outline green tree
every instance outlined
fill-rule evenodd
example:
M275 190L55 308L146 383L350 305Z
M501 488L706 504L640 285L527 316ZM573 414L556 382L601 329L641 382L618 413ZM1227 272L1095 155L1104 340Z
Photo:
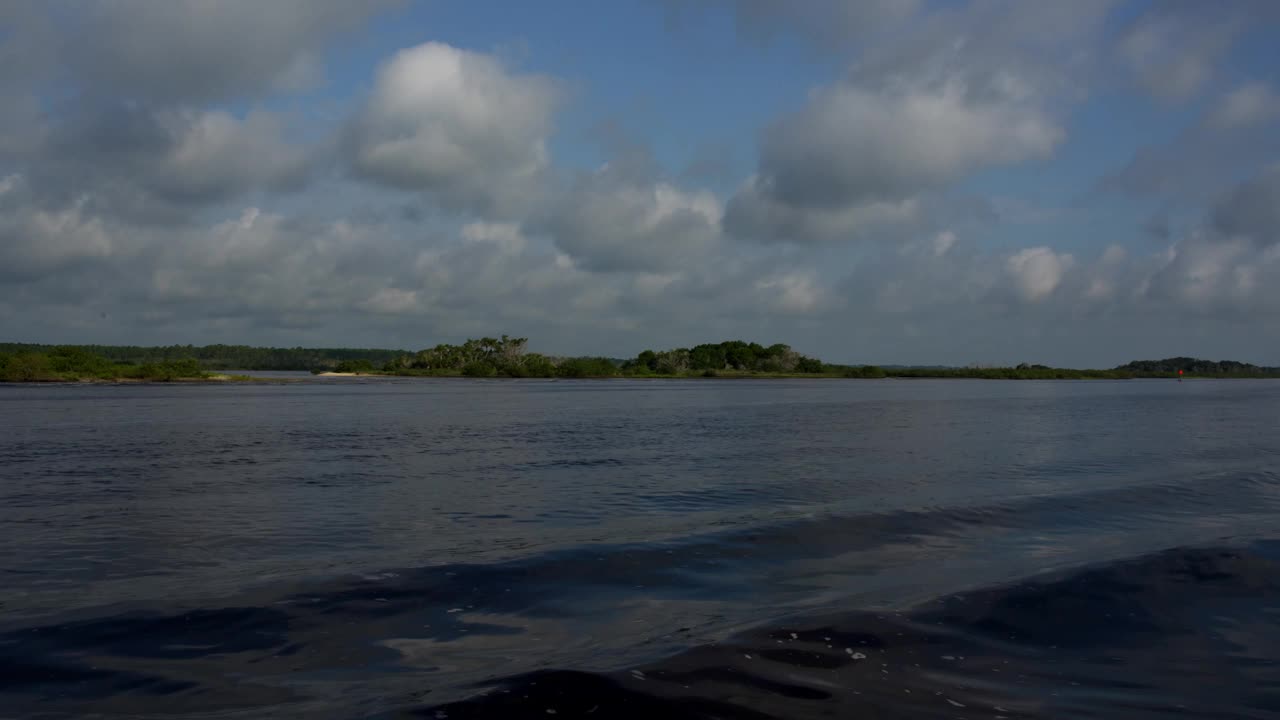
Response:
M192 358L187 358L157 363L147 363L138 367L129 375L142 379L156 381L170 381L180 379L192 379L206 376L198 361Z
M46 355L34 353L19 353L9 357L5 365L5 371L4 380L12 382L31 382L58 379L54 374Z
M462 369L462 374L469 377L491 377L495 375L497 371L493 364L483 360L475 360L466 364Z
M689 351L689 364L691 369L698 370L712 369L716 370L725 368L726 360L724 349L720 345L702 344L694 347Z
M354 360L345 360L339 363L334 369L335 372L346 373L366 373L374 371L374 365L372 361L367 359L356 359Z
M679 375L688 371L691 366L690 350L682 348L657 353L655 372L666 375Z
M819 360L802 356L797 362L795 366L796 372L803 373L823 373L823 364Z
M619 374L619 367L607 358L597 357L583 357L562 360L557 366L556 372L557 376L569 378L582 378L615 376Z
M50 369L54 372L82 377L109 377L113 374L114 368L111 362L82 348L70 346L55 347L49 354L48 361Z
M523 366L526 376L531 377L554 377L556 370L555 366L550 359L543 355L535 353L530 353L523 357Z
M888 375L883 368L876 366L866 365L857 367L849 368L843 372L844 377L851 378L884 378Z

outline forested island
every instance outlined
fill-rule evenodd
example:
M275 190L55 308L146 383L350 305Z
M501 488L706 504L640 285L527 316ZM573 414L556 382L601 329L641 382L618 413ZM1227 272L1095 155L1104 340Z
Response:
M764 345L737 340L658 351L646 350L629 359L601 357L557 357L527 351L528 339L507 337L471 339L461 344L440 344L425 350L265 348L226 345L141 347L135 346L0 344L0 382L251 380L219 372L227 370L308 370L315 374L346 374L376 376L554 378L858 378L1095 379L1168 378L1280 378L1280 368L1230 361L1210 361L1187 357L1137 361L1109 369L1073 369L1026 363L1003 367L918 367L832 364L801 354L785 344Z
M187 358L141 363L114 362L107 358L76 346L54 347L47 352L20 351L15 353L0 352L0 382L135 381L225 380L241 378L207 372L195 358Z
M391 360L405 354L407 350L342 348L284 348L216 344L201 346L185 345L143 346L75 345L79 349L115 364L132 365L155 365L186 360L196 360L204 370L213 371L238 370L310 370L318 368L334 368L339 362L364 360L379 368ZM41 354L48 355L66 346L32 344L0 343L0 355Z

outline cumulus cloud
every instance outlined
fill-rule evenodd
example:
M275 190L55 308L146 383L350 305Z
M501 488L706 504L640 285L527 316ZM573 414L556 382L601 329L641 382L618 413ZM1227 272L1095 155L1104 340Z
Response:
M984 303L989 303L1000 278L991 259L980 254L957 237L948 243L951 237L945 234L926 236L900 246L897 252L870 254L855 265L841 283L840 294L847 299L848 312L860 326L879 316L895 328L904 322L918 323L924 318L947 315L962 312L969 317L964 322L978 317Z
M405 251L392 248L377 236L378 227L344 222L318 223L296 220L280 214L247 207L238 217L224 220L207 227L149 237L145 262L137 262L135 272L147 273L138 285L146 289L148 302L160 307L198 313L213 318L249 318L268 325L322 324L326 312L348 312L362 300L395 283L397 267L393 260Z
M220 110L196 113L173 113L160 116L160 125L168 135L169 145L166 152L158 159L152 186L158 192L193 198L221 198L249 188L261 186L282 186L299 180L307 171L306 150L285 140L283 124L277 116L258 112L241 119Z
M1233 3L1219 15L1177 2L1142 8L1110 52L1109 0L1034 4L1016 0L771 3L724 1L743 38L814 42L846 67L773 120L725 118L723 139L646 126L651 116L608 105L609 123L575 106L554 146L573 148L560 159L550 154L566 83L485 54L433 41L392 53L351 95L347 82L323 96L296 93L324 81L326 44L370 15L370 6L308 0L81 4L53 0L0 4L0 115L0 323L13 339L89 342L242 342L419 346L474 335L527 334L546 352L618 354L729 337L785 342L833 361L1123 362L1129 354L1195 353L1181 344L1197 328L1224 357L1243 347L1256 360L1266 338L1255 326L1280 319L1280 181L1277 95L1262 75L1229 78L1224 53L1252 27L1236 30L1229 17L1263 18L1267 4ZM1169 142L1143 149L1108 188L1167 201L1116 216L1168 218L1140 243L1092 207L1061 208L1060 186L987 173L1052 158L1064 145L1072 109L1095 89L1101 61L1121 59L1160 98L1204 97L1204 110ZM759 129L757 146L732 144Z
M995 2L928 13L892 41L868 49L842 80L813 91L803 108L779 118L762 134L757 173L729 203L726 226L734 235L794 242L865 237L883 234L882 223L891 218L906 219L928 195L941 193L957 182L983 169L1048 159L1065 138L1065 130L1054 115L1052 100L1071 93L1070 73L1083 63L1072 56L1072 44L1094 32L1105 14L1107 3L1037 4Z
M42 143L26 149L16 158L39 201L63 205L84 199L95 212L131 218L136 221L178 220L204 205L218 203L258 189L284 189L300 185L310 170L306 149L287 140L282 118L270 113L252 112L242 118L224 111L162 110L119 105L79 109L48 128Z
M902 228L911 227L922 220L921 203L918 198L908 198L898 201L874 201L842 207L811 207L794 205L778 199L775 184L770 178L754 175L741 186L728 202L724 223L727 232L736 237L795 244L858 240L883 236L895 236Z
M1113 245L1108 247L1089 270L1082 294L1082 299L1087 302L1102 303L1114 300L1123 289L1121 285L1124 281L1122 277L1126 270L1129 254L1122 246Z
M852 235L862 222L907 216L919 195L942 187L978 169L1047 157L1065 136L1063 130L1041 111L1015 102L969 98L963 85L957 82L931 88L912 87L875 90L844 84L820 90L804 109L776 123L763 135L759 174L732 203L728 223L735 232L792 241L825 229L827 236Z
M355 3L338 0L224 0L216 3L199 0L124 0L88 4L55 0L44 4L50 13L66 13L75 20L74 33L65 38L63 51L75 73L83 78L86 90L95 94L171 104L236 99L278 90L295 90L313 86L322 80L323 69L319 53L322 44L337 33L358 27L369 15L399 3L383 0Z
M1065 133L1041 112L1008 103L972 101L959 83L949 83L940 88L872 91L844 84L819 92L804 110L773 126L766 134L761 150L761 167L773 183L772 194L784 203L804 207L840 207L884 200L900 200L944 184L976 168L1048 157Z
M1082 98L1099 67L1093 47L1098 43L1106 19L1116 3L1111 0L1078 0L1066 3L1028 3L1017 0L983 0L978 2L939 4L881 42L866 47L849 73L860 85L907 84L937 88L957 84L973 99L1069 104Z
M1257 311L1269 305L1272 312L1280 308L1280 294L1272 289L1280 274L1277 253L1259 253L1245 240L1222 240L1198 231L1184 238L1169 250L1158 267L1141 281L1142 297L1150 302L1168 304L1190 314L1217 314L1228 309Z
M1038 302L1049 296L1061 284L1064 274L1074 265L1074 259L1071 255L1057 253L1050 248L1041 246L1020 250L1009 257L1006 262L1006 269L1013 281L1016 290L1025 301Z
M351 167L359 176L397 188L428 192L448 204L458 207L489 207L502 204L503 194L526 189L549 164L546 140L561 93L556 82L544 76L513 73L494 57L433 42L402 50L380 68L367 101L348 127L347 152Z
M11 211L12 204L4 202L4 196L16 192L13 188L19 181L11 176L0 183L0 207L5 209L0 216L0 249L4 250L0 265L0 278L24 282L110 256L116 243L101 220L86 213L83 201L58 210L39 210L28 207Z
M288 139L292 132L285 115L253 109L208 106L212 101L255 100L282 88L286 78L299 79L302 66L315 70L324 41L386 4L353 6L334 2L246 2L208 3L186 0L157 4L127 0L112 3L22 2L7 4L0 31L0 59L10 59L0 71L0 165L25 176L33 204L52 211L79 203L82 212L143 222L181 222L202 209L256 191L298 187L311 170L313 150Z
M797 272L793 271L769 276L756 281L754 288L765 304L786 313L808 313L831 301L828 294L812 272Z
M706 255L719 240L722 209L716 195L705 191L685 191L667 182L637 182L616 176L606 169L581 178L574 188L565 194L541 226L554 240L558 247L585 269L604 272L634 271L659 272L681 267Z

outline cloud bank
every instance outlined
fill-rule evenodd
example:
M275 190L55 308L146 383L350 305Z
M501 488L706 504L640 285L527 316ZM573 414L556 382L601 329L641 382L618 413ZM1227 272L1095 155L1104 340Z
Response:
M429 33L412 44L386 44L374 26L423 9L402 3L276 2L7 3L0 13L0 325L5 340L128 343L211 342L414 347L503 332L532 337L540 351L615 354L736 337L789 344L836 362L1053 362L1104 366L1140 356L1197 353L1277 364L1280 341L1280 97L1266 75L1239 71L1232 52L1277 22L1269 5L1241 1L1209 14L1200 3L1165 3L1132 11L1124 2L1027 3L984 0L941 6L910 0L802 3L722 2L697 10L727 20L739 53L781 52L799 45L822 67L789 102L772 102L745 146L696 146L632 119L638 144L590 151L582 120L616 115L616 108L594 112L601 88L517 53ZM1093 120L1109 102L1180 116L1116 155ZM342 48L359 39L370 61L344 65ZM735 157L751 158L749 172L723 183ZM659 20L692 12L669 4L651 8ZM701 32L675 21L664 33Z

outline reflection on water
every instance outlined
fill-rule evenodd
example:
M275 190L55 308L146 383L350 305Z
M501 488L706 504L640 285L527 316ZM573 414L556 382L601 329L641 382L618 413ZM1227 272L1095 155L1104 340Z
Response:
M544 717L548 714L600 717L1142 717L1171 712L1200 717L1266 717L1278 711L1275 609L1279 385L1249 381L1176 383L917 381L506 382L328 378L280 384L0 387L0 702L22 714L218 715Z

